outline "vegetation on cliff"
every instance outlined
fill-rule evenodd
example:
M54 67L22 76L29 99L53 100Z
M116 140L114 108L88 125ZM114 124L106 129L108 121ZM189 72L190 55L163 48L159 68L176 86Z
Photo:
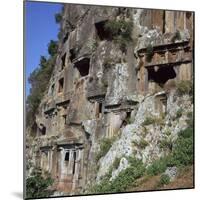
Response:
M131 35L133 27L133 23L131 21L127 21L120 19L122 20L109 20L105 25L106 31L107 29L110 33L115 43L119 45L121 50L124 51L126 50L126 46L132 41L132 39Z
M52 191L47 188L53 184L53 180L48 174L46 177L42 176L41 171L36 169L34 169L31 175L26 181L26 198L34 198L49 197L52 193Z
M46 91L51 75L54 67L57 54L58 46L57 41L54 41L52 39L48 45L48 49L49 57L41 56L39 65L30 75L28 79L29 84L30 82L31 87L29 96L27 97L26 104L26 125L32 127L33 127L35 119L35 115L37 112L38 107L40 103L45 91Z
M111 180L110 179L112 175L112 167L109 171L104 177L100 184L97 184L93 187L91 189L89 193L113 193L122 192L126 191L127 188L134 183L136 179L140 178L144 173L145 172L145 168L141 160L136 159L132 157L130 157L128 158L130 165L130 166L125 169L126 170L121 171L117 177L115 179Z
M119 165L119 161L117 158L114 162L108 173L103 177L99 184L96 184L90 191L90 193L113 193L126 191L130 186L134 192L134 187L138 187L137 180L138 179L143 176L150 177L156 176L161 174L160 178L156 186L159 188L165 185L170 183L170 179L168 175L162 173L166 172L167 167L171 167L176 166L180 171L184 168L193 165L194 154L193 133L194 133L193 126L193 116L189 112L187 116L188 117L187 124L188 122L188 127L178 133L178 139L172 143L172 147L167 145L169 153L165 156L153 161L149 166L145 168L145 166L142 161L131 157L128 159L130 166L120 172L118 176L114 179L111 179L112 175L112 171L117 169ZM110 144L105 146L108 147Z

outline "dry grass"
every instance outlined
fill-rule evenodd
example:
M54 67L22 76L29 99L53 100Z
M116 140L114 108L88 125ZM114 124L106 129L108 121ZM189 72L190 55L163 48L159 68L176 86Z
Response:
M132 184L136 186L129 187L127 191L131 192L132 191L139 191L156 190L171 189L192 188L194 187L193 182L193 166L188 166L181 169L180 170L176 179L168 184L161 187L158 187L161 175L153 176L145 176L137 180L138 181L134 184Z
M193 182L194 175L193 172L193 166L188 166L184 168L180 170L180 171L176 179L172 182L167 185L162 187L161 189L167 189L184 188L192 188L194 187Z

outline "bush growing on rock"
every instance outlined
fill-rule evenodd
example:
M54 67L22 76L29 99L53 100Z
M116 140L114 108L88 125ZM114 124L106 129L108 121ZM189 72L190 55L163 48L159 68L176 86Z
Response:
M60 23L62 20L62 14L60 13L56 13L55 15L55 19L56 23Z
M35 121L35 115L37 111L39 105L49 82L54 66L55 62L57 48L56 46L56 42L51 41L49 44L49 50L52 55L47 60L47 58L43 56L42 55L40 59L40 63L39 67L34 70L30 75L28 79L28 81L31 85L30 93L28 97L27 96L26 105L27 113L26 116L26 125L32 127Z
M179 108L176 113L176 119L181 117L183 113L183 109L181 108Z
M142 124L144 126L151 125L149 124L154 124L155 123L155 119L152 117L146 117L146 118Z
M177 92L179 96L180 94L180 96L185 94L192 95L193 95L193 85L192 81L186 80L182 80L184 81L179 81L181 82L177 83Z
M49 197L53 192L47 188L53 184L53 179L49 176L48 175L45 179L42 175L40 171L36 170L34 170L31 177L27 178L26 181L26 198L34 198Z
M178 139L176 140L172 154L173 159L176 165L179 166L184 166L193 164L193 154L194 156L193 147L193 128L188 128L183 131L180 132L179 135Z
M181 34L179 30L177 30L171 40L172 43L173 41L173 43L177 40L181 40Z
M116 157L113 163L113 168L116 169L119 167L120 162L121 158Z
M168 166L185 166L193 164L193 154L194 156L193 147L193 128L189 127L184 130L179 132L177 140L173 144L171 153L167 156L166 156L154 161L147 169L147 174L153 176L153 175L157 175L160 173L164 172Z
M107 21L105 25L105 29L109 31L115 43L119 44L121 50L124 51L125 51L126 46L132 41L132 37L131 36L133 24L131 21L126 21L121 19L119 20L111 20Z
M141 149L145 149L146 147L146 145L147 147L149 143L143 138L138 142L136 141L132 141L133 145L136 146Z
M96 158L95 158L97 162L101 157L102 157L106 155L106 154L109 150L111 147L114 140L114 138L105 138L101 140L100 145L100 151L96 154Z
M193 112L189 112L187 113L187 117L188 119L186 121L188 125L188 127L193 128L194 125Z
M172 150L173 145L173 141L172 143L171 139L166 139L168 138L161 140L160 139L159 146L159 147L163 149L167 149Z
M121 171L117 177L114 180L110 181L111 175L111 173L108 173L100 183L96 185L91 189L90 193L113 193L122 192L126 191L127 188L134 183L136 179L140 178L144 173L145 172L145 168L141 160L136 159L131 157L128 158L130 165L130 166L125 169L126 170Z
M156 160L149 166L148 166L147 170L147 174L153 176L153 175L157 175L165 171L167 167L167 160L169 159L165 158L161 158L157 160Z

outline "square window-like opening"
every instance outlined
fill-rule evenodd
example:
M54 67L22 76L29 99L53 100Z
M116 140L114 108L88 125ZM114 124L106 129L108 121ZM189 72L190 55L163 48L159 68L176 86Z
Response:
M100 21L102 22L95 23L95 26L97 34L100 40L110 40L111 38L111 34L105 27L105 25L107 21Z
M102 103L99 103L99 112L101 115L102 111Z
M164 67L159 67L158 70L156 70L153 68L148 69L148 80L151 81L155 82L162 86L164 84L170 79L174 79L176 77L176 73L173 68L173 66L166 66Z
M69 152L66 152L65 157L65 161L69 161Z
M81 77L87 76L89 74L89 70L90 60L89 58L83 58L83 59L75 63L74 66L75 67L77 68Z
M64 84L64 78L61 78L59 81L59 85L58 92L61 93L63 92Z
M40 126L39 130L41 135L46 135L46 127L42 124L40 124Z
M95 113L96 118L101 118L103 111L103 109L102 111L103 107L102 103L96 103L96 115Z

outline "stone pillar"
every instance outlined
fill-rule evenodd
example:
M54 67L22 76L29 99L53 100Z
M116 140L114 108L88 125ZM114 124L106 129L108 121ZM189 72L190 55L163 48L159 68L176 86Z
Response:
M99 118L99 103L97 102L95 102L95 118Z
M144 80L144 89L143 87L144 94L148 93L148 82L149 84L148 77L148 72L146 68L144 66L144 74L143 72Z
M60 152L60 179L61 181L64 177L64 160L65 152L63 147Z
M179 78L179 80L191 80L191 74L192 70L190 69L192 68L191 65L192 67L191 63L184 63L180 65Z
M172 11L165 11L165 31L168 32L172 32L176 31L174 30L175 28L175 24L174 13L176 12Z
M49 152L49 173L53 172L52 171L52 149L50 149Z
M61 152L58 152L56 147L53 147L52 151L51 162L51 172L52 176L54 179L58 179L59 175L59 167L58 169L59 163L59 153Z
M73 179L72 190L75 190L76 189L78 185L79 175L80 163L79 165L80 161L80 155L78 154L80 154L78 149L74 151L76 154L76 158L74 158L75 171L74 172ZM74 169L74 166L73 167Z
M73 155L73 151L71 148L69 151L69 157L68 170L67 169L68 173L66 174L71 175L72 175L73 169L73 161L74 163Z
M41 156L40 165L41 169L43 169L43 164L44 166L43 161L44 163L44 157L43 159L44 155L43 156L44 152L41 152Z

